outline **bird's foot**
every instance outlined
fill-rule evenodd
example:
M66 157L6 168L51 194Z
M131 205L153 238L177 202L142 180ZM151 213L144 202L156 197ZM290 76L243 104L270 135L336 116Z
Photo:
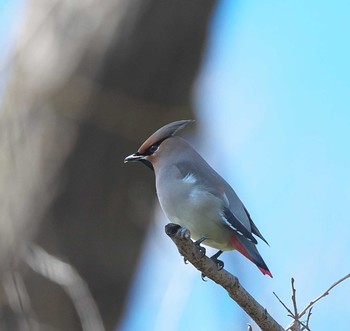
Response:
M198 244L198 248L200 252L202 257L204 257L206 254L206 249L203 247L199 245Z
M190 237L190 233L188 229L184 227L180 227L179 225L178 232L181 238L185 238L189 239Z
M224 263L223 261L218 259L218 257L224 252L220 250L210 258L217 266L217 269L218 271L223 269L224 267Z
M216 264L217 268L218 271L222 270L224 266L224 262L218 259L218 257L224 252L220 250L217 253L210 257L211 260ZM208 277L203 273L201 273L201 278L203 281L207 281L206 278Z
M205 256L206 252L206 249L204 247L200 246L201 243L207 239L207 237L202 236L204 237L202 237L193 243L196 245L200 252L202 256Z
M219 271L223 269L224 267L224 262L221 260L217 259L213 259L213 260L216 264L217 266L217 270Z

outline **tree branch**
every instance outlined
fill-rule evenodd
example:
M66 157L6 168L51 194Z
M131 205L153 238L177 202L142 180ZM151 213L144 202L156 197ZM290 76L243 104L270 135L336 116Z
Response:
M292 299L294 311L294 316L298 316L298 312L296 296L296 290L294 284L295 283L294 278L291 278L292 294Z
M301 330L305 330L305 329L310 331L309 324L310 318L312 314L312 309L315 303L316 303L324 297L328 295L331 290L339 284L349 278L350 278L350 273L336 282L332 285L323 293L315 299L309 302L309 303L299 314L297 310L296 290L294 284L294 278L291 279L292 291L292 300L295 313L293 314L289 308L283 303L275 293L274 294L279 301L290 314L290 316L294 319L285 330L297 331ZM300 322L300 318L306 314L308 312L306 323Z
M171 223L166 225L165 229L166 233L173 241L177 247L181 255L206 276L224 288L232 299L252 318L263 331L284 331L283 327L278 324L271 316L264 307L263 307L245 290L239 282L238 278L234 276L225 270L217 270L217 265L209 258L201 253L197 247L190 238L190 231L175 224Z
M49 254L41 248L33 244L28 250L25 259L28 266L38 273L61 286L71 299L73 304L80 319L82 328L85 331L105 331L99 311L96 304L91 295L87 285L74 268L70 265Z
M321 299L329 294L330 291L339 284L349 278L350 278L350 274L347 274L347 275L340 279L332 285L322 294L315 299L310 302L303 310L299 315L299 318L303 316L308 310L308 309L312 308L313 305Z

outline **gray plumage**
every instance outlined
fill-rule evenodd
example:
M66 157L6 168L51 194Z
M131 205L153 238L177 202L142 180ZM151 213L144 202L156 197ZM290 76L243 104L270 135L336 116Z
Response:
M265 263L256 249L257 242L254 235L260 238L267 243L255 225L245 207L229 184L197 153L189 143L182 138L173 135L180 129L192 121L185 120L171 123L158 130L143 143L138 152L125 158L125 162L136 161L141 161L154 170L156 178L156 190L161 207L171 222L181 225L189 229L193 239L208 238L202 243L223 251L236 249L257 265L263 273L272 276Z

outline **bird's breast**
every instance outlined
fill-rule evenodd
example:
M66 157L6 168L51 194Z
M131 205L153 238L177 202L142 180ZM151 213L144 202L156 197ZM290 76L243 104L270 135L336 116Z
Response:
M190 230L192 238L196 240L204 236L208 238L207 245L211 241L215 242L211 246L221 249L225 249L222 245L229 241L230 233L225 231L222 221L222 201L211 193L205 186L201 185L194 175L189 174L184 177L168 178L166 186L157 179L157 192L160 204L170 221L185 227Z

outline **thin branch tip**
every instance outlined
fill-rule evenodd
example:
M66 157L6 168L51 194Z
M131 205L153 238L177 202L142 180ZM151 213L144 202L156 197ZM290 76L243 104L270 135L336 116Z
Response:
M329 295L331 290L338 285L350 277L350 273L340 279L333 284L325 291L315 299L309 302L309 303L299 314L298 312L296 300L296 290L294 285L295 283L294 278L291 278L292 294L292 300L295 313L290 316L294 319L285 330L306 330L310 331L309 324L312 313L312 310L315 304L323 298ZM279 299L275 293L274 294L280 302L287 310L290 314L291 312L285 304ZM300 322L300 318L306 314L308 313L307 317L306 322Z

